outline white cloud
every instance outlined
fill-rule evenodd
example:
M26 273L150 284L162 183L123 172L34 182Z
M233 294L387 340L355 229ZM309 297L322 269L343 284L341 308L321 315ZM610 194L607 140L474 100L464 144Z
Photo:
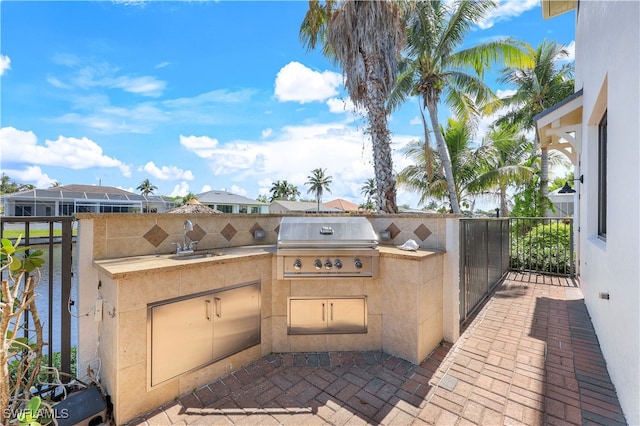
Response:
M231 103L233 104L249 102L254 94L256 90L244 89L233 91L231 91L224 89L214 90L197 95L193 97L185 97L164 101L163 105L176 110L183 109L193 109L212 104L224 104Z
M193 173L189 170L186 171L175 166L164 166L160 167L156 166L153 161L150 161L138 170L143 170L148 173L153 177L157 179L164 180L176 180L181 179L190 181L194 179Z
M76 87L87 89L96 87L115 88L128 92L144 96L157 97L161 95L167 83L152 76L143 76L121 75L118 67L105 62L100 62L86 61L76 56L67 54L55 55L54 62L64 65L72 69L71 73L64 77L60 76L48 76L49 82L56 82L63 87Z
M5 71L10 70L11 68L10 63L11 65L11 60L8 56L0 54L0 76L4 75Z
M352 112L351 113L358 111L356 107L353 103L350 98L345 99L333 98L329 98L326 103L329 107L329 111L336 114Z
M28 183L31 183L37 187L35 188L48 188L52 186L55 180L50 178L48 175L43 173L39 166L29 166L22 170L3 170L3 174L4 173L12 177L12 180L17 181Z
M3 161L14 163L19 163L65 167L72 169L85 169L97 167L103 167L107 168L118 167L124 176L130 175L130 167L117 159L104 155L101 147L93 141L85 137L81 139L70 137L59 136L56 141L46 140L44 145L39 145L35 134L30 131L23 131L10 127L0 128L0 145L2 149Z
M326 169L328 175L334 176L331 191L324 196L325 200L341 197L362 203L361 189L366 180L374 176L370 140L363 130L344 123L337 122L311 125L286 126L275 131L278 136L272 140L240 141L219 142L211 137L190 137L192 141L197 139L200 144L190 143L201 150L193 149L194 153L207 160L210 168L215 176L231 176L230 181L240 182L234 185L240 186L253 180L257 183L259 194L268 195L273 182L285 179L298 187L302 197L310 198L305 183L311 171L316 168ZM406 165L408 160L397 154L397 148L415 137L393 135L392 147L394 151L394 169L398 170ZM202 156L202 149L207 149L207 156ZM232 192L238 193L237 187L232 187Z
M232 193L243 196L247 196L247 191L241 187L237 185L232 185L230 191Z
M131 133L143 134L150 133L157 124L168 121L171 117L150 103L143 103L131 108L116 107L107 105L97 108L85 115L77 113L69 113L51 120L57 123L63 123L74 124L87 127L106 134Z
M482 29L490 28L497 22L510 20L519 16L523 13L540 5L540 0L499 0L496 8L492 9L490 14L481 22L477 25Z
M302 104L310 102L323 101L338 94L338 88L342 83L342 76L332 71L317 72L311 69L298 62L290 62L281 69L276 76L274 93L277 99L282 102L291 101L298 102Z
M568 56L561 59L564 61L568 61L570 62L575 60L575 40L571 41L568 45L564 46L565 50L567 51L568 55Z
M269 128L262 130L261 136L263 139L267 138L272 134L273 130L274 129Z
M218 139L210 138L206 136L186 136L180 135L180 142L186 149L195 153L198 157L203 158L209 158L214 154L215 150L218 145Z
M409 123L411 125L421 125L423 124L422 119L420 116L416 116L412 118Z
M203 185L202 189L201 189L200 193L203 193L208 192L212 190L212 187L209 185Z
M170 195L172 197L178 197L176 196L182 197L186 196L190 191L188 183L184 181L183 181L173 187L174 188Z
M128 92L145 96L156 97L161 95L166 86L166 82L158 80L154 77L147 76L141 77L135 77L123 76L116 79L111 85L111 87L120 88Z
M58 79L50 75L46 78L48 83L57 88L64 89L70 89L73 87L69 85L62 82Z

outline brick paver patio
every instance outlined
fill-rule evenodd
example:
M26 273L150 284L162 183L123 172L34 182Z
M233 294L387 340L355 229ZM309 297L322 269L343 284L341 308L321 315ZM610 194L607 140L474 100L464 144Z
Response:
M419 366L382 352L350 352L271 354L150 413L132 422L136 425L200 424L205 425L349 425L372 424L395 425L543 425L592 424L613 425L626 424L614 387L611 382L580 290L571 280L539 275L511 274L477 313L454 345L443 343Z

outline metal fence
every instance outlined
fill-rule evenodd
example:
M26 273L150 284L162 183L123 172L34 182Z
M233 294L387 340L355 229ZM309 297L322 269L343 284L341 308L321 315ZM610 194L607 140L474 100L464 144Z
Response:
M510 218L511 231L510 258L510 269L515 270L573 277L575 273L573 218Z
M473 311L485 298L508 270L509 266L509 219L461 219L460 224L460 320L465 321Z
M71 354L72 350L71 335L71 312L70 308L72 284L72 229L73 217L0 217L0 236L15 241L15 234L21 235L21 246L27 246L32 249L41 248L45 254L45 263L41 269L42 279L37 289L36 303L44 327L45 347L42 354L47 355L49 367L54 364L54 358L60 358L60 371L71 374ZM24 338L34 338L30 334L29 322L34 320L29 315L25 315ZM4 270L0 278L7 279Z

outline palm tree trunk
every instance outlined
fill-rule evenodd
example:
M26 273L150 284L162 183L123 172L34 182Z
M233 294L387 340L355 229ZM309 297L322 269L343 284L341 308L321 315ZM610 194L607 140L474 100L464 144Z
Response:
M544 200L548 199L548 170L549 166L548 157L548 147L542 147L541 152L541 160L540 183L540 193L542 201L539 214L542 216L546 216L546 208L547 204Z
M502 185L500 185L500 204L501 216L504 217L508 217L509 215L508 207L507 202L506 186Z
M378 194L377 200L378 210L388 213L397 213L396 194L395 185L396 183L393 170L391 146L390 146L391 140L387 124L387 119L386 100L381 86L382 84L378 78L367 78L367 90L368 96L366 100L366 108L368 116L373 151L375 176ZM375 70L370 72L375 75ZM376 67L368 67L371 69Z
M443 136L440 130L438 119L438 109L436 104L427 103L427 109L428 109L432 127L436 141L448 188L451 209L454 214L461 214L458 198L456 193L455 182L453 174L449 152Z

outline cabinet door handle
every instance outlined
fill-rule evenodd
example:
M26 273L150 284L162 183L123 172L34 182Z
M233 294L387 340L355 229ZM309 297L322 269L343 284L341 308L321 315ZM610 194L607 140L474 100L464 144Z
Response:
M221 312L222 307L221 298L217 297L214 297L214 299L216 303L216 316L221 319L222 311Z
M206 299L208 300L205 300L206 308L206 319L209 321L211 321L211 309L212 307L211 300Z
M333 312L334 304L332 303L330 303L330 321L333 321Z
M322 320L324 323L325 319L325 303L322 303Z

